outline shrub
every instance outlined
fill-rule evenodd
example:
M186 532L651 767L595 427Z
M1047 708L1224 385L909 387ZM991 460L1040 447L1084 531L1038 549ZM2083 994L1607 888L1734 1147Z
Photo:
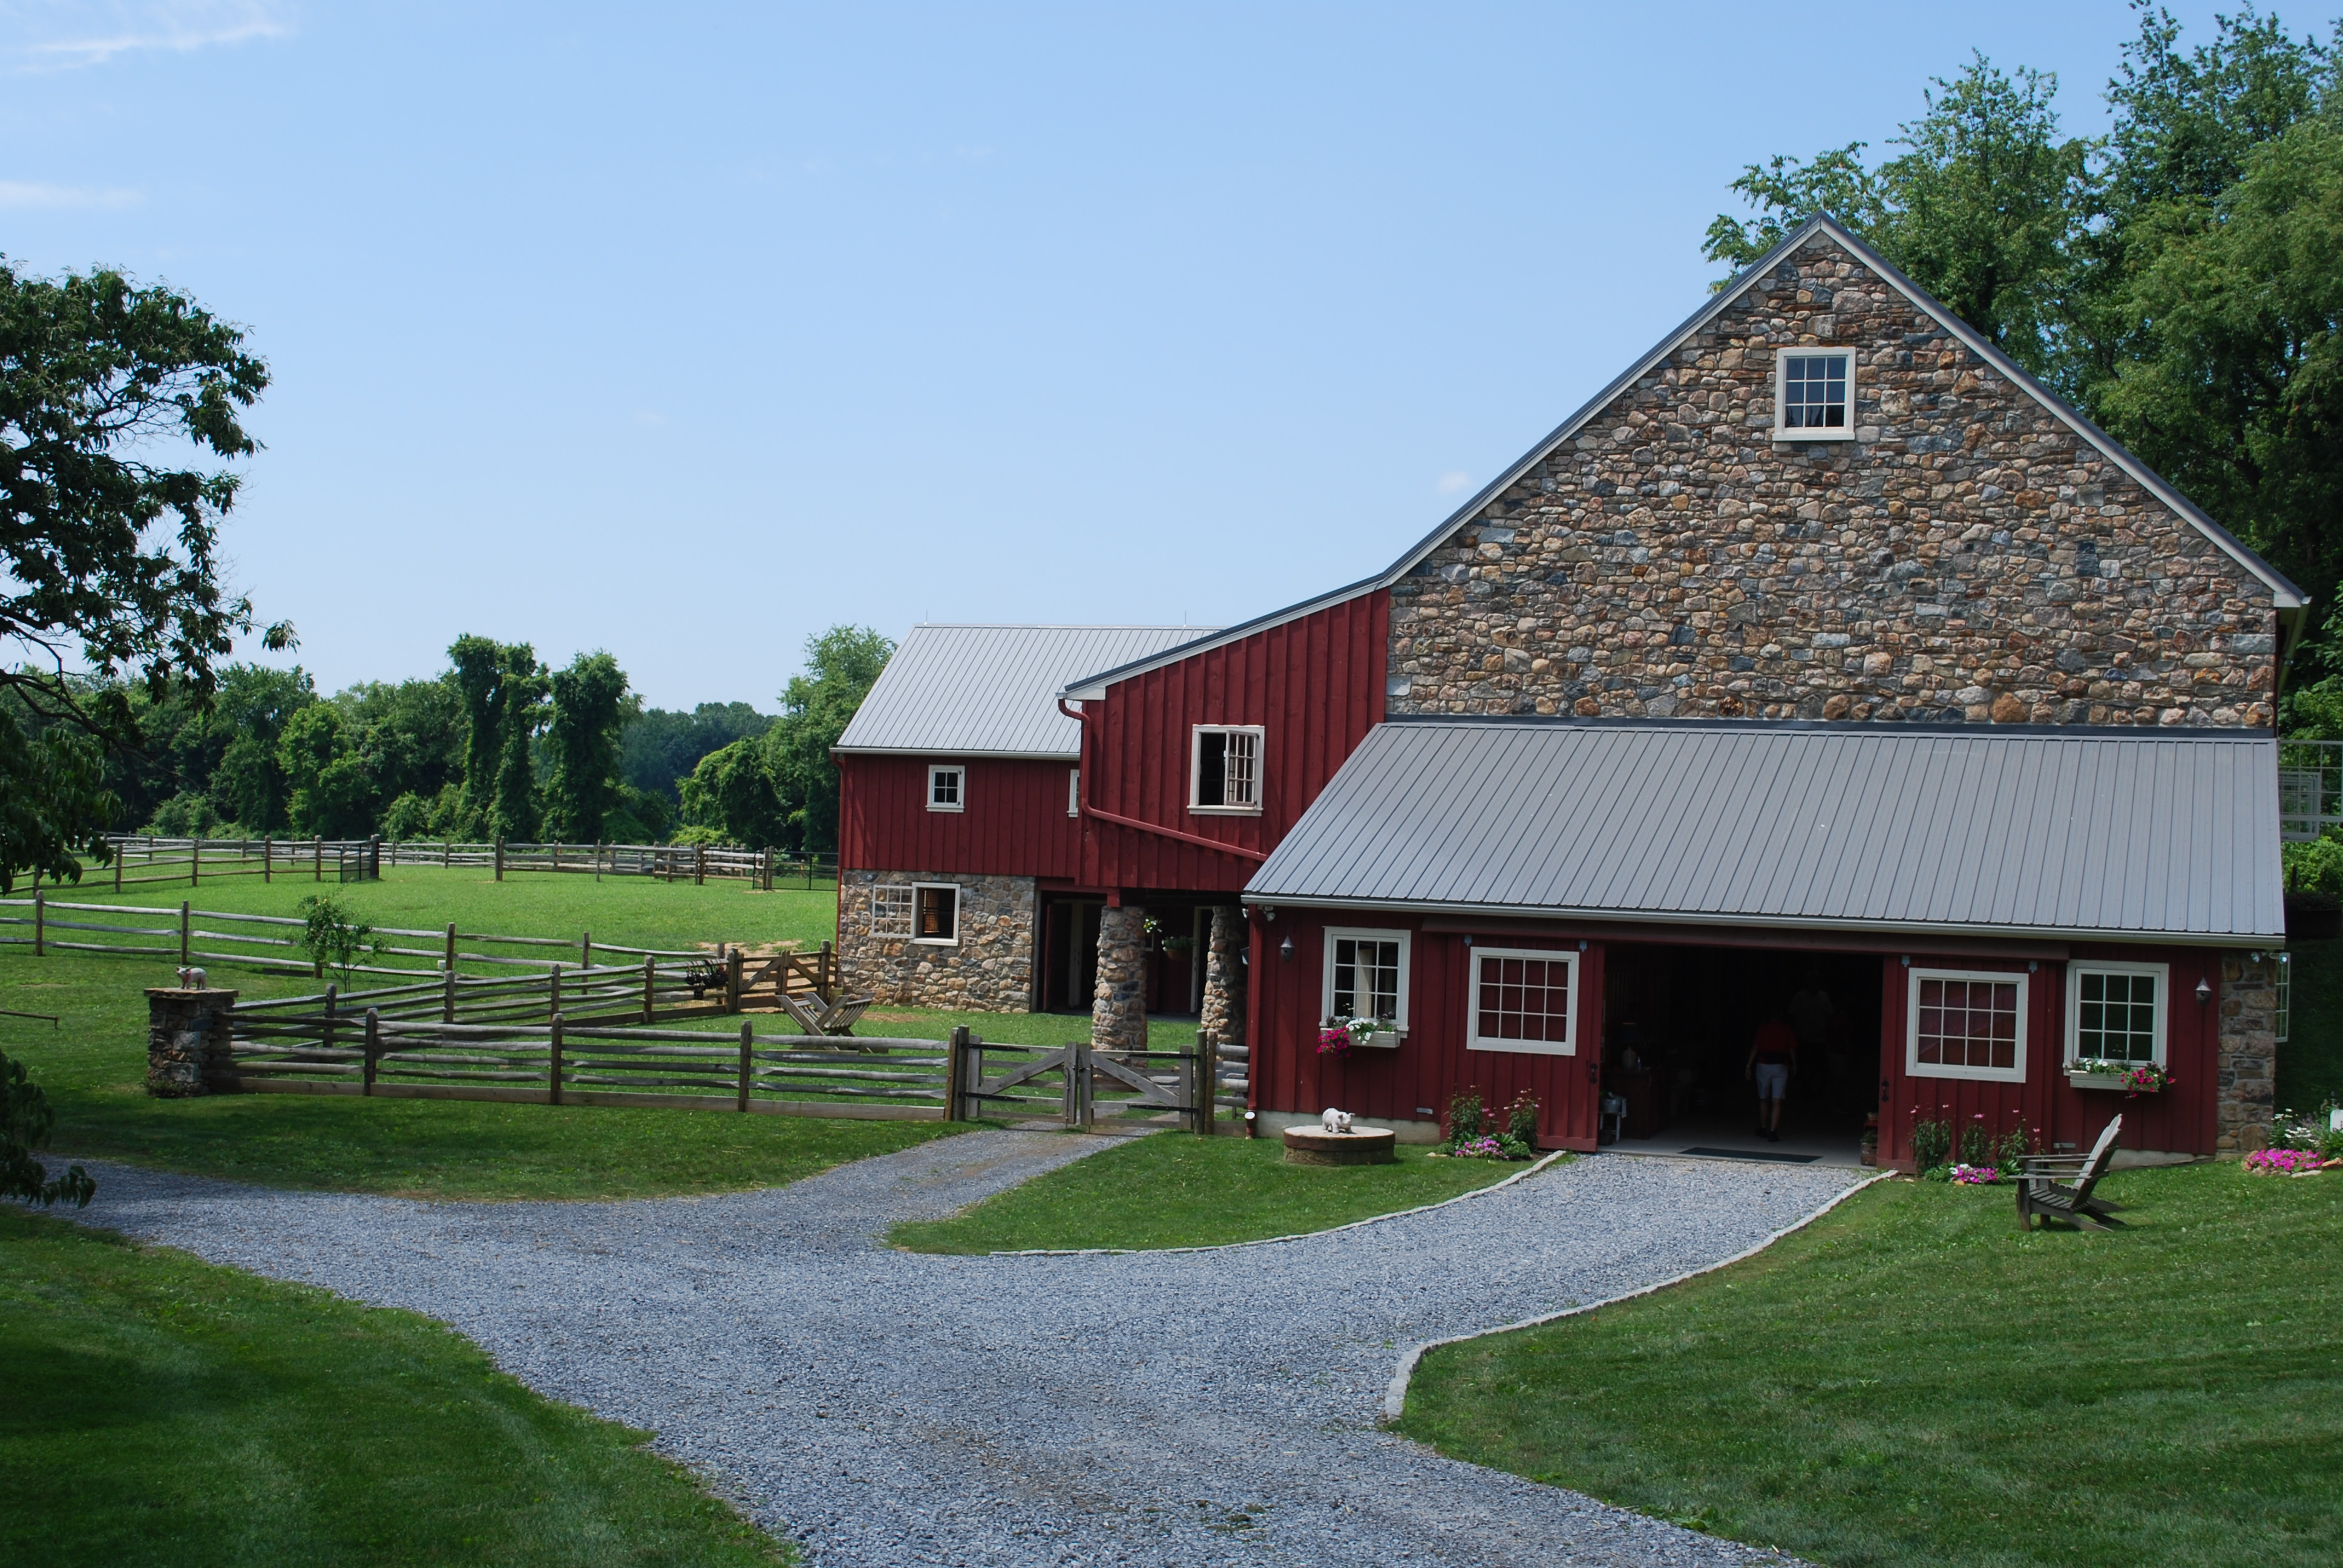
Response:
M1913 1128L1911 1144L1916 1168L1925 1172L1946 1164L1953 1148L1953 1137L1949 1122L1940 1120L1919 1120L1916 1118Z
M379 952L385 943L375 938L373 930L335 894L321 894L303 898L296 907L307 919L301 944L316 964L334 967L341 971L346 984L358 958L369 952Z
M85 1208L94 1196L95 1183L81 1165L71 1166L64 1175L52 1179L32 1152L46 1144L55 1117L41 1089L31 1081L24 1066L0 1052L0 1197L13 1198L45 1207L62 1200Z

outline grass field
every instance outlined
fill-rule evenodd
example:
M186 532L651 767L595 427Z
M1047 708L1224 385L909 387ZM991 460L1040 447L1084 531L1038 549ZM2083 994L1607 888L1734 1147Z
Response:
M1745 1542L1778 1546L1834 1568L2331 1564L2343 1540L2343 1303L2333 1285L2343 1253L2343 1176L2267 1180L2222 1164L2118 1173L2101 1191L2131 1207L2122 1233L2019 1232L2008 1191L1895 1181L1875 1188L1758 1258L1683 1286L1560 1323L1439 1350L1424 1358L1399 1429L1453 1457L1507 1470Z
M55 1150L269 1184L381 1191L435 1198L618 1198L780 1185L848 1160L890 1151L960 1129L941 1123L842 1121L720 1113L278 1095L239 1095L164 1101L144 1093L146 986L171 983L175 960L64 953L35 960L25 948L0 948L0 1008L62 1015L63 1026L0 1017L0 1050L25 1062L59 1111ZM695 941L819 940L831 929L831 894L751 891L740 883L666 884L644 879L514 874L499 884L485 870L397 869L379 882L337 888L369 921L422 927L456 920L464 930L569 938L590 929L599 940L680 949ZM315 884L242 879L202 885L196 907L288 914ZM257 997L297 993L315 982L218 969L213 980ZM184 889L147 890L145 902L176 908ZM75 901L114 902L110 889Z
M917 1251L968 1253L1047 1248L1156 1248L1224 1244L1316 1231L1454 1197L1527 1169L1521 1164L1428 1158L1423 1149L1402 1145L1394 1164L1332 1168L1285 1165L1279 1140L1164 1132L1140 1139L1041 1176L943 1221L900 1223L889 1231L891 1243Z
M16 947L0 948L0 1009L62 1015L63 1026L0 1017L0 1050L25 1061L58 1109L57 1151L265 1183L452 1199L622 1198L780 1185L848 1160L887 1152L962 1128L926 1122L879 1123L686 1111L272 1095L157 1101L144 1093L146 986L173 983L176 960L56 952L38 960ZM462 930L572 939L590 930L598 940L679 949L702 941L819 943L832 932L835 898L828 890L756 892L739 882L682 883L514 872L499 883L486 869L394 868L377 883L328 884L371 923L430 928L454 919ZM891 1010L870 1013L860 1033L943 1040L958 1023L1001 1042L1061 1045L1087 1035L1082 1017ZM184 897L201 909L290 915L317 883L244 878L125 892L119 901L174 909ZM213 981L259 998L313 990L315 981L214 966ZM57 894L75 902L116 902L109 887ZM1161 1025L1162 1041L1192 1042L1192 1026Z
M0 1562L168 1568L276 1563L683 1568L742 1568L795 1561L679 1470L640 1446L649 1437L531 1394L457 1333L408 1312L364 1308L315 1289L266 1281L0 1204Z

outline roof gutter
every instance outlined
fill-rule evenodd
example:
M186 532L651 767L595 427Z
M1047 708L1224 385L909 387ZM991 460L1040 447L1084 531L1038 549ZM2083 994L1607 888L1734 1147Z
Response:
M1246 906L1391 910L1464 919L1503 919L1743 928L1776 928L1787 930L2004 939L2060 942L2090 941L2268 950L2285 950L2288 939L2282 934L2167 931L1871 920L1856 920L1724 912L1658 911L1464 904L1428 900L1330 898L1281 895L1248 888L1242 898Z

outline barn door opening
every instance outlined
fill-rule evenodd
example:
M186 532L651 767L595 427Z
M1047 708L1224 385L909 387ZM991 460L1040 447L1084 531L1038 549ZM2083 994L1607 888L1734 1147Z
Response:
M1103 900L1052 898L1044 900L1041 960L1041 980L1036 1011L1090 1013L1097 975L1097 946Z
M1875 1110L1882 979L1878 956L1805 950L1624 943L1612 945L1606 968L1603 1051L1606 1135L1622 1152L1708 1154L1786 1162L1855 1163L1867 1117ZM1779 1121L1770 1127L1760 1102L1761 1076L1782 1089Z

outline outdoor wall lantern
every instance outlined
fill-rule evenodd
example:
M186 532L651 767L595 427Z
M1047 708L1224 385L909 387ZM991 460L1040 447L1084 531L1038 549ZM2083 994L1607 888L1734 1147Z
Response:
M1279 949L1280 957L1283 961L1291 962L1295 955L1295 946L1290 930L1281 943Z
M2213 990L2207 980L2201 976L2195 989L2195 995L2200 1005L2207 1003L2212 1000Z

